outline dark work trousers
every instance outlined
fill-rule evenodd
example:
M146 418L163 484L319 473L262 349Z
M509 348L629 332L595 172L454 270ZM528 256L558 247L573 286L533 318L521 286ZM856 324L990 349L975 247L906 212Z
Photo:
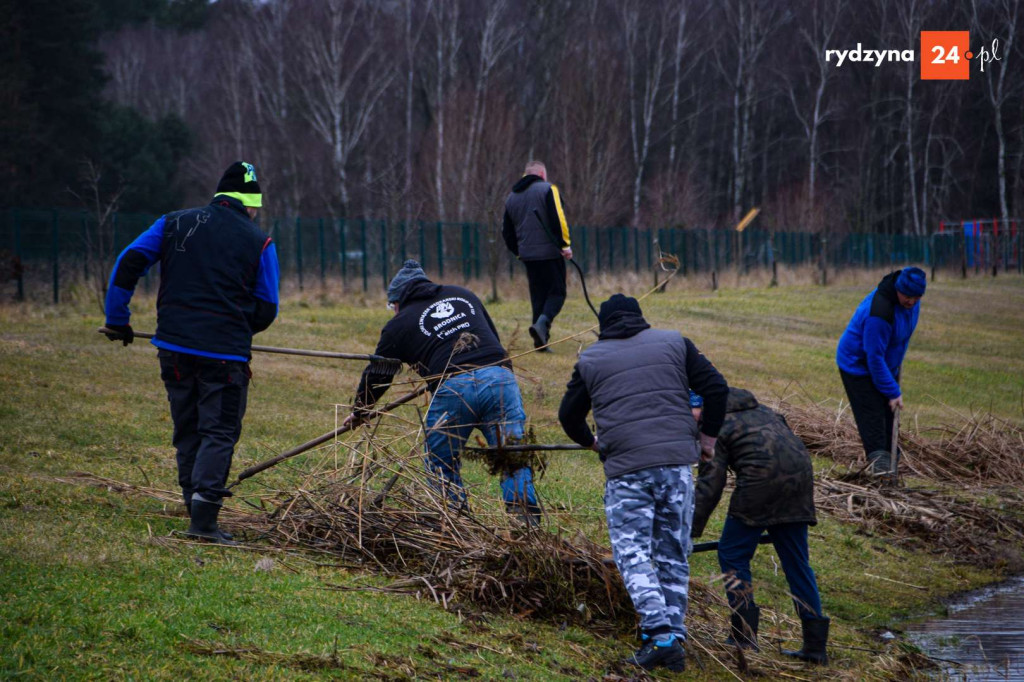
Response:
M536 322L542 314L546 316L550 324L562 309L566 296L566 264L564 258L560 258L531 261L523 261L526 267L532 310L532 322Z
M248 363L210 358L160 349L158 353L161 369L161 376L166 388L174 426L173 443L177 451L178 478L186 505L194 498L217 504L232 493L226 489L234 448L241 434L242 421L245 411L250 373Z
M839 370L866 455L879 451L891 451L894 412L889 408L888 400L875 386L870 375L858 376Z
M764 530L768 532L781 563L797 613L801 619L816 619L822 617L822 609L815 575L809 563L808 534L808 523L790 523L767 526L749 526L731 516L727 516L719 543L718 556L722 572L727 575L725 580L727 596L731 609L754 605L750 562L758 546L758 540Z

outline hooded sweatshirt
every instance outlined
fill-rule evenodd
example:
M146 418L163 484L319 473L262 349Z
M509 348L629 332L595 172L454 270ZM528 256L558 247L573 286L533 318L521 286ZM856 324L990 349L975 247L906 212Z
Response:
M558 188L536 175L531 174L523 177L515 185L506 200L502 236L509 250L523 261L543 260L560 258L562 249L570 246L569 230L564 214Z
M419 280L409 285L398 303L399 311L383 328L375 354L396 359L408 364L429 381L433 391L449 374L495 364L511 368L507 352L501 345L496 328L479 298L469 290L458 286L436 284L428 280ZM356 392L355 407L371 407L388 389L393 377L372 362L364 371Z

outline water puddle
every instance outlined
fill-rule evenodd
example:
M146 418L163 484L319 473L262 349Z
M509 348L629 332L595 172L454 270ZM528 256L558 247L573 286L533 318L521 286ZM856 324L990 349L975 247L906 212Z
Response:
M1019 577L998 585L970 593L949 606L946 617L908 626L906 632L909 639L931 657L936 658L944 669L940 678L976 682L1002 680L1024 680L1024 577Z

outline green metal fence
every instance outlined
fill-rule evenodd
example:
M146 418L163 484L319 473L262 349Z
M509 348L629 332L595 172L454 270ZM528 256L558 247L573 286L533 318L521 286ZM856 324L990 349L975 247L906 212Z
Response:
M741 233L724 230L574 226L571 230L575 259L586 273L650 272L664 253L676 256L683 276L733 271L773 270L779 266L818 268L823 284L837 269L886 267L915 264L934 269L950 269L965 277L969 271L993 274L1008 270L1020 273L1024 262L1021 236L1014 222L1008 229L965 240L962 230L922 236L878 234L837 234L749 229ZM436 279L453 282L492 277L514 277L522 269L505 247L497 224L322 218L267 218L260 221L277 245L283 275L304 288L340 281L345 289L381 290L405 258L416 258ZM104 276L119 252L154 221L157 216L119 213L111 215L101 227L93 214L81 211L24 209L0 210L0 279L16 298L60 301L63 286ZM146 291L155 286L156 274L151 272L140 284Z

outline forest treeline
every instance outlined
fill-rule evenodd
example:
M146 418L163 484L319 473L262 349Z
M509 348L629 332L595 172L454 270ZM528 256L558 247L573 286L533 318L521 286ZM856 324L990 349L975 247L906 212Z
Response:
M497 222L503 200L528 158L542 158L559 186L570 222L591 225L729 227L754 206L762 207L761 226L778 229L928 234L943 220L978 217L1015 218L1024 199L1024 93L1021 0L644 0L220 0L212 4L199 0L0 0L3 137L0 146L0 191L5 205L81 206L93 211L163 211L205 199L225 165L240 158L257 164L271 214ZM971 30L971 47L998 56L981 69L976 55L968 81L922 81L918 62L825 62L829 49L918 50L921 30Z

